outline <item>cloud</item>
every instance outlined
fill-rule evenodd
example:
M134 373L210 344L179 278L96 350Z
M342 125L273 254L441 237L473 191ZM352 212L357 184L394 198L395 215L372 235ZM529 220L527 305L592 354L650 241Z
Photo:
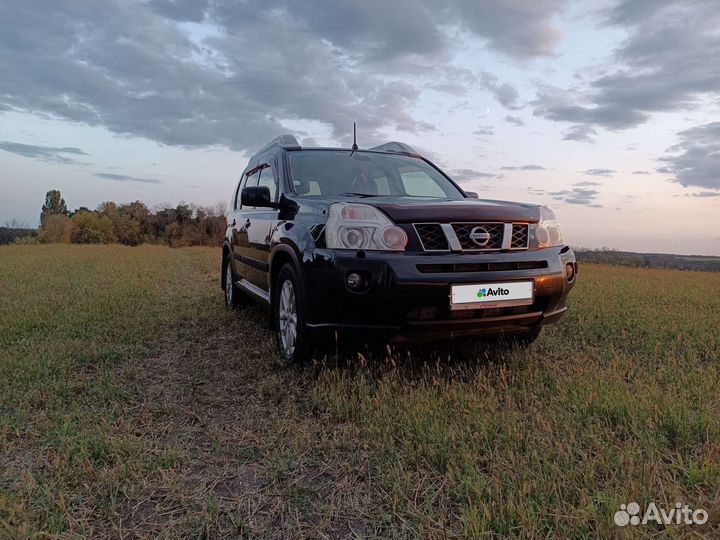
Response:
M536 0L532 2L510 2L506 0L487 0L480 2L473 0L460 0L447 4L448 8L468 30L485 39L489 47L507 55L518 58L525 58L551 55L560 35L554 24L555 15L565 10L566 0ZM444 2L431 1L442 7Z
M486 126L481 126L473 132L474 135L481 136L490 136L494 135L494 126L492 125L488 125Z
M602 185L598 182L588 181L582 181L572 184L575 186L597 186Z
M77 163L77 161L62 154L79 155L85 156L89 155L77 147L52 147L32 145L8 141L0 141L0 149L4 150L11 153L48 162L64 164L68 164Z
M10 3L2 12L3 30L0 34L0 71L14 76L0 78L0 109L26 111L93 126L100 126L123 136L144 137L164 144L188 147L221 145L240 150L252 150L282 132L292 131L284 126L301 119L326 125L335 140L348 140L353 120L358 121L369 143L380 142L386 129L420 133L434 128L415 119L413 111L424 85L447 78L448 67L458 49L455 37L459 28L501 53L519 60L552 54L558 38L554 17L565 8L566 0L540 0L530 3L489 0L478 6L474 1L443 2L420 0L345 2L318 0L311 10L288 0L154 0L127 5L123 0L109 0L89 9L85 2ZM517 97L511 85L497 83L489 73L485 78L500 102L514 108ZM446 86L444 90L462 94L462 85Z
M525 122L519 117L510 115L505 115L504 120L508 123L517 126L524 126Z
M668 149L669 154L659 159L666 165L657 168L658 172L673 175L675 181L685 186L693 186L711 189L720 190L720 122L713 122L678 132L679 143Z
M456 96L463 96L467 94L467 87L464 83L456 81L434 81L426 84L426 87L432 90Z
M547 191L534 188L528 188L527 191L535 195L548 195L558 201L562 201L569 204L582 205L594 208L599 208L603 206L595 201L600 192L594 189L590 189L586 186L598 185L600 184L589 182L577 182L569 189L554 191Z
M606 23L626 32L628 36L613 53L618 67L597 77L582 86L565 90L541 88L534 104L534 114L550 120L573 123L577 131L569 132L569 140L588 140L591 134L587 129L602 128L613 131L634 127L647 121L653 113L691 109L697 106L705 96L716 95L720 88L720 68L717 59L720 55L720 13L715 0L692 0L687 2L623 0L606 12Z
M93 176L104 179L121 182L136 182L150 184L159 184L163 183L159 180L155 179L140 178L126 175L122 174L110 173L97 173Z
M305 137L301 139L300 143L302 147L318 147L322 146L315 138L311 137Z
M652 174L648 171L638 170L636 170L631 173L634 175L647 175Z
M573 126L563 135L563 140L569 140L581 142L585 142L594 143L593 137L596 133L596 130L588 126Z
M574 190L572 194L564 199L566 203L578 205L582 205L594 208L601 208L603 205L593 202L598 192L591 190Z
M613 176L616 171L612 169L600 168L592 168L581 172L585 175L592 176L596 176L609 177Z
M592 207L601 207L596 203L594 201L599 192L596 190L579 187L573 187L572 189L559 191L550 193L556 200L560 200L570 204L591 206Z
M551 170L542 166L533 164L517 166L504 166L500 168L501 170L520 171L530 171L547 170Z
M204 18L205 11L208 7L208 2L205 0L150 0L149 5L152 10L158 14L175 20L181 22L201 22Z
M503 177L503 175L484 172L472 169L456 169L451 172L451 176L456 182L463 183L482 178L488 178L499 179Z
M591 140L591 136L596 132L593 126L597 126L612 130L618 130L636 126L643 122L648 118L647 114L636 111L626 110L615 105L606 104L588 107L577 104L572 100L571 94L559 98L541 92L533 103L535 107L534 114L549 120L572 123L576 124L569 129L564 136L564 140L573 140L584 141Z
M521 59L552 55L560 36L555 26L555 16L566 8L567 0L537 0L532 3L486 0L480 5L474 0L461 0L450 2L431 0L398 0L390 4L383 0L367 0L363 2L337 2L333 0L317 0L311 9L297 9L297 3L287 0L250 0L239 7L234 0L219 0L210 4L235 23L241 15L252 22L260 9L276 12L276 16L285 15L301 21L315 34L342 48L362 51L372 59L409 54L423 55L448 47L456 34L451 28L447 33L442 30L443 26L459 26L475 36L483 39L490 48L509 56Z
M720 197L720 191L702 191L704 192L700 192L692 193L691 196L694 197L705 198L709 198Z
M497 76L487 72L481 72L480 83L481 87L491 92L498 101L505 107L512 110L519 109L518 102L519 95L517 89L508 83L499 84Z

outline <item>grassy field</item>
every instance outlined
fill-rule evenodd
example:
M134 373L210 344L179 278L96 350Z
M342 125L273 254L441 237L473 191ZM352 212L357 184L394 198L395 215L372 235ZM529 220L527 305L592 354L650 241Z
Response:
M226 314L218 284L218 250L153 247L12 246L0 248L0 537L364 537L680 537L720 537L720 274L583 265L565 322L547 330L529 351L461 344L441 350L404 351L346 350L303 367L286 368L275 359L263 309L258 307ZM620 504L634 501L672 507L676 500L710 511L706 526L614 526L612 517Z

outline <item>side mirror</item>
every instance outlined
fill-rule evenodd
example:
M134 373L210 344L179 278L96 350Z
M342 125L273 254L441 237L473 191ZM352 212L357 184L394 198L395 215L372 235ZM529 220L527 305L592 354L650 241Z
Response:
M466 193L469 198L478 199L479 199L479 196L477 192L466 191L465 193Z
M271 200L270 192L268 186L252 186L248 187L244 187L241 192L241 205L244 206L274 208L275 204Z

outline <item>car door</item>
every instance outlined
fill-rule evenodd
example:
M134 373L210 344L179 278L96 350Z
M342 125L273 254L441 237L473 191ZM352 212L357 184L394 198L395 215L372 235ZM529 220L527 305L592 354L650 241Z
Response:
M227 223L229 230L229 234L228 239L231 244L233 257L231 262L233 269L236 273L239 271L239 265L234 255L238 253L238 228L240 208L240 193L247 179L246 173L244 172L239 179L228 206Z
M254 208L248 211L245 222L248 241L248 264L252 266L252 270L248 274L248 278L251 282L265 291L269 291L268 282L269 258L271 231L272 225L278 220L278 212L277 207L271 208ZM278 177L275 156L269 156L259 161L259 176L257 185L268 187L271 201L276 205L278 197Z
M252 267L248 265L246 259L249 255L249 243L247 226L249 214L252 210L252 208L243 207L241 203L241 193L243 188L247 186L257 185L260 172L259 168L254 168L245 173L236 196L235 206L236 210L233 216L232 222L233 230L233 249L235 261L235 268L239 279L244 279L251 280Z

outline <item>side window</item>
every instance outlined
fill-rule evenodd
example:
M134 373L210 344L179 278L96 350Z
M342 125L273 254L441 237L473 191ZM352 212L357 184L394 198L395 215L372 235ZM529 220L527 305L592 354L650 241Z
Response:
M238 210L241 205L240 194L247 180L247 175L244 173L238 185L234 196L233 205L233 209Z
M439 197L443 198L447 196L438 183L423 171L414 171L402 172L401 170L400 174L404 189L407 194L411 196L430 197Z
M269 188L271 201L276 201L277 191L277 186L273 172L273 168L269 166L265 166L260 172L260 174L258 186L265 186Z

